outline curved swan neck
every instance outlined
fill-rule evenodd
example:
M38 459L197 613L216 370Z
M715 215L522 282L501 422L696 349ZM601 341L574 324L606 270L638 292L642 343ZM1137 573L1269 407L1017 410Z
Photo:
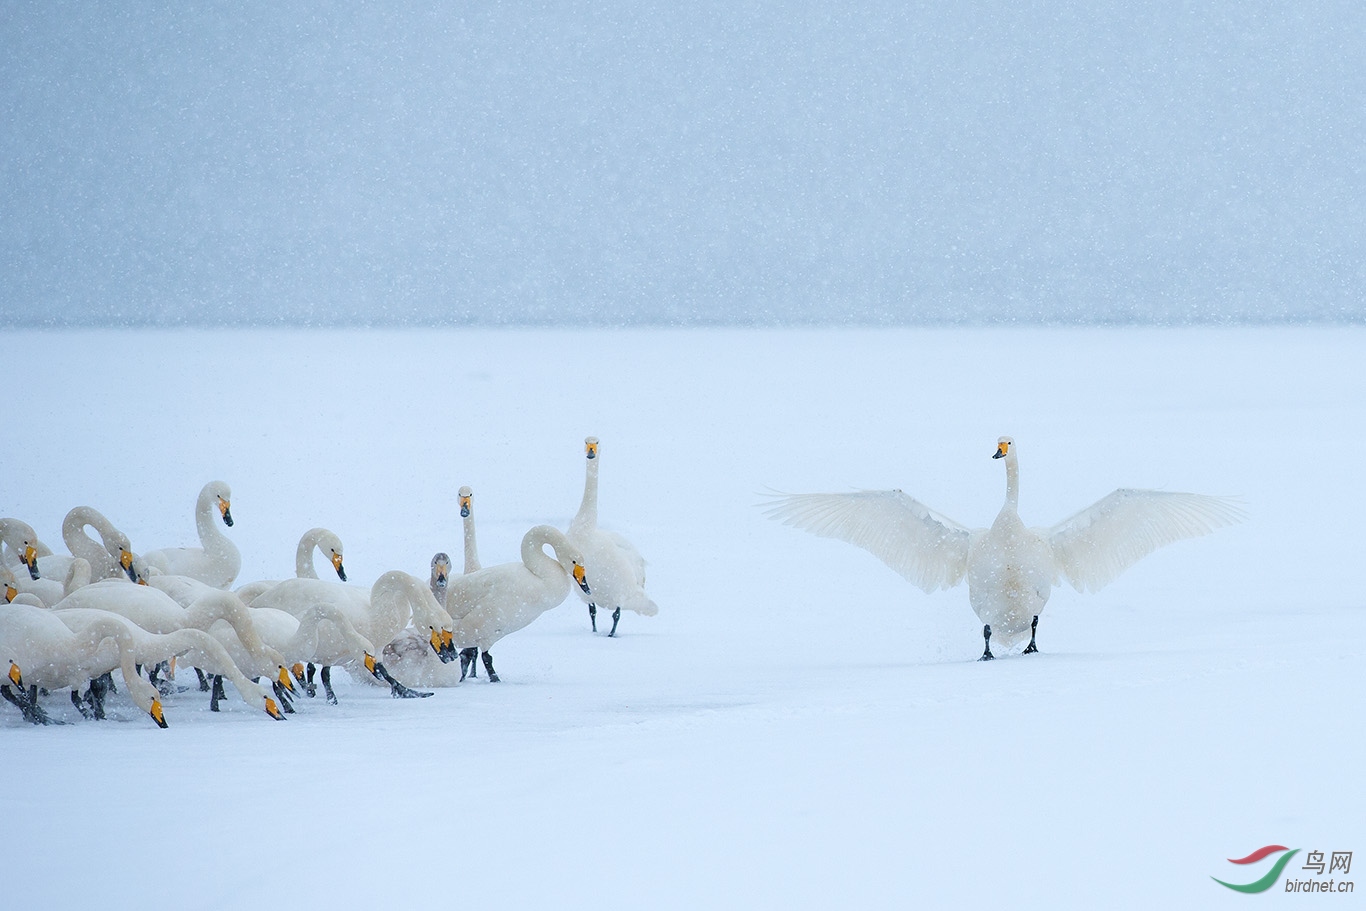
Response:
M219 529L218 524L223 519L217 505L219 487L211 483L201 490L196 504L195 517L197 532L206 554L219 554L236 552L235 544Z
M186 626L206 630L217 620L224 620L232 627L242 644L255 660L264 660L265 656L265 647L256 630L248 609L234 593L224 592L203 595L194 601L186 611Z
M558 550L569 542L564 534L551 526L542 525L534 527L525 534L521 546L522 561L532 573L541 578L550 578L567 579L568 574L558 560L545 553L544 548L547 544Z
M111 545L118 547L114 540L120 535L104 515L90 507L80 505L70 510L64 518L61 533L64 542L72 554L88 562L92 577L101 579L118 575L120 571L111 552ZM85 531L86 525L95 528L104 544L97 544Z
M315 579L319 578L315 570L313 553L315 549L320 549L321 540L325 530L316 527L305 533L299 542L296 552L296 577Z
M443 629L452 625L449 616L437 601L428 587L414 576L399 570L392 570L380 577L372 588L371 600L372 612L390 613L399 630L405 625L410 614L415 625Z

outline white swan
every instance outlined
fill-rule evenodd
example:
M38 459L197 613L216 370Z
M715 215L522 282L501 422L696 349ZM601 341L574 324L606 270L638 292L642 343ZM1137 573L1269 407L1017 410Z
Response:
M202 547L184 547L155 550L142 554L149 566L162 573L189 576L221 589L229 588L240 570L241 562L240 552L230 539L218 529L216 523L219 519L230 528L233 524L231 509L231 490L225 482L211 481L203 487L198 497L195 512L195 521Z
M329 562L342 582L347 581L344 565L344 550L340 538L328 529L316 527L309 530L302 535L296 549L296 578L319 579L314 566L314 551L320 552ZM234 591L247 603L277 584L281 580L262 580L244 585Z
M122 669L130 696L138 707L152 717L160 727L167 727L155 688L139 677L136 671L133 638L114 615L105 614L76 633L54 613L45 609L11 603L0 611L0 665L6 669L5 685L0 694L20 708L26 719L34 723L46 723L50 719L37 703L38 687L51 690L72 687L72 701L86 714L79 691L87 682L118 666ZM105 668L97 658L103 642L112 637L115 641L115 662ZM17 694L10 690L10 684L18 688ZM102 705L98 717L103 717Z
M585 439L586 471L584 492L580 507L568 528L568 538L583 554L586 569L592 580L592 597L580 591L579 595L588 605L592 630L596 632L597 604L613 608L613 622L609 637L614 637L623 608L645 616L655 616L659 608L645 593L645 561L633 545L621 535L598 528L598 473L600 444L597 438L589 437Z
M571 578L586 594L590 591L582 555L563 533L549 525L537 525L524 534L521 546L522 561L491 566L452 579L448 587L447 602L451 615L455 617L454 643L461 649L462 679L464 668L474 660L477 649L483 652L482 658L490 682L498 682L489 649L502 638L528 625L543 613L565 601ZM543 550L548 545L556 552L554 559Z
M1243 518L1242 510L1229 498L1152 490L1120 489L1050 529L1026 528L1018 514L1018 463L1014 439L1001 436L994 457L1005 460L1007 486L1005 503L990 529L969 529L935 512L899 490L784 496L766 511L769 516L818 535L842 540L866 549L927 593L968 580L970 605L984 625L984 660L991 659L991 637L1009 647L1030 634L1025 653L1035 653L1038 618L1054 586L1064 577L1079 591L1096 591L1137 561L1167 543L1208 533Z
M318 604L332 605L341 610L359 634L371 643L392 641L408 624L410 619L415 627L423 632L427 645L444 663L455 660L451 617L419 579L405 572L394 570L381 575L368 593L355 586L310 579L286 580L253 600L251 608L274 608L302 618L306 611ZM323 665L323 684L330 689L330 665Z
M242 672L225 650L211 635L201 629L185 628L162 634L150 632L126 617L95 609L82 608L52 610L52 615L76 633L82 633L92 625L105 623L107 618L112 618L124 624L132 642L136 662L144 666L155 666L172 658L183 657L187 663L203 668L217 677L226 677L238 691L243 702L250 707L261 710L277 721L285 719L278 705L270 695ZM112 655L107 648L96 655L88 667L94 677L113 669ZM211 711L219 712L218 703L223 696L220 683L211 698ZM131 680L125 670L125 681Z
M69 555L55 554L39 541L36 545L40 576L49 579L62 579L68 577L72 560L83 559L89 564L93 581L131 574L130 567L133 555L128 537L114 526L103 514L88 506L79 506L70 510L64 518L62 526L62 538L70 551ZM98 544L85 533L86 526L94 527L101 537L102 544ZM6 563L16 552L6 539Z

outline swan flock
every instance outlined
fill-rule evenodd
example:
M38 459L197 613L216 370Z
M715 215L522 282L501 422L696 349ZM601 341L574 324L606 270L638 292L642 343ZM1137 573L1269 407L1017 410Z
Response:
M464 573L456 574L444 552L433 557L429 583L398 569L385 573L368 589L347 583L341 537L320 526L303 533L295 552L295 578L252 581L233 588L242 565L241 552L225 529L234 527L230 487L222 481L209 481L198 494L193 513L199 545L164 547L139 553L111 520L87 505L70 510L61 528L70 556L55 554L24 520L0 518L0 695L35 725L55 722L40 701L54 690L69 689L72 703L87 718L106 719L105 698L121 690L160 727L168 726L162 701L193 688L174 684L176 663L193 669L213 711L220 711L226 679L246 703L278 721L295 712L296 698L315 695L317 671L328 702L337 703L330 672L339 665L357 678L389 687L395 699L432 696L401 683L401 675L435 686L456 685L477 673L480 654L489 683L501 680L493 667L491 647L565 601L571 588L590 598L593 573L600 570L607 586L597 598L614 609L613 638L622 607L650 616L658 610L642 593L644 560L617 535L616 548L629 548L631 587L618 581L620 557L594 544L596 529L597 465L590 463L581 511L568 533L541 523L523 536L520 561L485 567L480 564L474 530L472 489L462 486L457 497L463 526ZM313 562L320 553L337 581L320 578ZM589 437L590 460L596 455L598 440ZM591 508L593 522L584 526L584 508ZM124 676L121 689L114 684L113 671ZM575 534L592 556L570 539Z
M623 611L649 617L659 612L646 590L646 561L628 539L599 525L600 440L590 436L584 442L585 474L581 506L565 530L539 523L523 535L517 561L483 565L475 537L473 490L461 487L456 501L462 525L463 571L443 551L430 558L427 581L400 569L386 572L369 588L347 583L342 538L321 526L306 530L295 549L295 577L238 583L242 554L225 529L234 527L229 485L213 480L200 491L193 514L200 544L139 552L111 520L87 505L68 511L61 533L71 555L57 555L20 518L0 518L0 695L35 725L54 721L40 701L54 690L69 689L71 702L86 718L104 719L107 695L121 691L159 727L167 726L163 701L194 688L174 686L175 664L193 669L215 712L225 698L224 680L232 684L243 703L278 721L295 712L295 700L316 695L318 676L328 702L337 703L330 672L339 665L357 680L388 687L395 699L431 696L400 681L438 688L478 678L497 683L492 648L575 594L588 606L590 632L597 634L598 607L611 611L610 639L617 639ZM1240 521L1245 515L1237 500L1200 494L1121 488L1050 528L1026 527L1019 514L1019 461L1015 440L1001 436L992 457L1005 466L1005 502L990 527L969 529L899 490L779 495L765 505L768 518L865 549L926 593L967 582L969 603L982 625L983 661L1024 642L1023 654L1038 654L1038 624L1052 589L1065 580L1081 592L1096 591L1157 548ZM320 577L313 560L321 554L329 578Z

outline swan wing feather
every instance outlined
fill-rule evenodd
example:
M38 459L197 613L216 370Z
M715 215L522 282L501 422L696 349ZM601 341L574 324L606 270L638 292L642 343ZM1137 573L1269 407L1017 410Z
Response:
M1095 591L1103 587L1136 562L1161 547L1182 539L1204 535L1245 518L1245 513L1234 499L1189 493L1138 489L1117 489L1099 501L1049 529L1047 535L1053 550L1056 568L1079 592Z
M783 496L766 508L766 516L820 536L845 541L870 552L913 584L928 592L957 585L965 575L972 531L951 519L941 515L900 490L823 494L800 494Z

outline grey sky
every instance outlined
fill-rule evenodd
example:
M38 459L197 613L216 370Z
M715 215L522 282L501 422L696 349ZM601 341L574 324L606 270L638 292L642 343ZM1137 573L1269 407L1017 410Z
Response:
M1366 320L1366 7L1358 2L957 3L725 2L709 3L9 3L0 8L0 311L6 325L515 323L612 324Z

